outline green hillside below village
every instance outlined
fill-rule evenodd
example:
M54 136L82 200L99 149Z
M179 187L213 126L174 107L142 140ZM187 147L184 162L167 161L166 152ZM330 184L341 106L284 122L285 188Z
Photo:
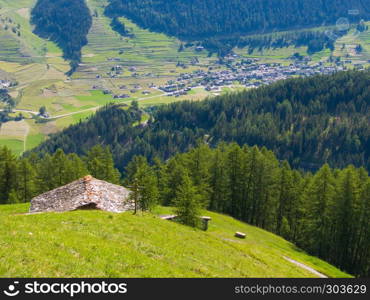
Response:
M115 21L124 25L124 32L114 31L111 26L112 20L104 11L108 1L92 0L87 2L92 18L92 24L87 37L87 44L82 49L81 60L72 76L65 75L70 69L70 61L63 58L63 51L51 41L42 38L34 33L34 25L30 25L32 9L37 1L33 0L12 1L8 0L0 0L0 86L5 87L15 103L11 107L5 102L0 103L0 109L11 109L10 113L2 112L0 120L3 124L0 130L0 144L10 146L18 155L33 148L54 133L91 115L100 107L110 102L127 104L136 99L143 108L183 100L201 100L207 97L256 87L289 77L306 76L318 73L323 74L345 69L366 68L369 64L369 37L368 22L353 24L342 23L314 28L258 34L248 36L228 53L220 59L216 51L210 50L200 41L182 41L176 38L141 28L125 17L118 16ZM320 46L314 50L298 41L297 37L303 40L315 37L332 43L332 49ZM45 108L46 115L40 115L40 108Z

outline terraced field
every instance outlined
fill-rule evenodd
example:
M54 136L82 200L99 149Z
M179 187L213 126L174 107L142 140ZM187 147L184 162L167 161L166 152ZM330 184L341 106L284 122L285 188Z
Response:
M368 30L363 32L359 32L356 30L352 30L349 34L340 39L338 39L336 44L336 48L334 52L334 56L341 57L345 60L352 61L352 64L364 63L368 63L370 59L370 31ZM363 49L361 53L356 52L356 46L361 45ZM366 22L366 25L370 27L370 22ZM349 68L352 65L348 64Z

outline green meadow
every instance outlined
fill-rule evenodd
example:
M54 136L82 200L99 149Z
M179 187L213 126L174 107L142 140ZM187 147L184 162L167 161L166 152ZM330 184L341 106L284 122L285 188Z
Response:
M12 138L0 137L0 145L2 146L6 146L13 151L14 154L18 155L22 154L22 153L24 149L24 144L23 140L19 139Z
M207 232L160 219L158 215L172 213L170 208L158 207L153 214L148 213L135 215L130 212L119 214L97 211L77 211L62 213L25 214L28 210L30 204L0 205L0 219L4 229L0 233L0 277L216 277L316 277L313 273L288 261L284 257L298 261L329 277L350 277L346 274L318 258L310 256L290 243L279 237L263 230L238 221L230 217L206 211L202 212L212 218ZM236 231L246 232L246 239L242 240L234 237Z

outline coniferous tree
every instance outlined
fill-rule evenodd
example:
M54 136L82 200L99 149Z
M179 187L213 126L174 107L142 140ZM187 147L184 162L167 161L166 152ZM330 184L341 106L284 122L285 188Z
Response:
M175 157L169 161L167 165L167 171L168 185L166 190L166 194L162 195L165 197L162 200L164 205L172 205L177 193L177 187L181 184L184 170L184 166L185 164L182 158L181 160L179 157Z
M240 218L242 214L241 207L242 198L243 192L242 193L243 187L243 179L242 166L244 162L244 154L238 145L234 144L230 148L228 154L228 169L229 177L230 201L228 213L236 217Z
M105 147L104 149L103 147L103 155L102 160L104 168L104 170L102 180L105 180L115 184L118 184L120 181L120 174L118 170L119 169L116 169L111 151L109 147Z
M306 213L304 203L304 191L306 190L306 186L309 179L303 177L301 173L295 170L293 173L293 181L292 198L291 205L288 217L288 219L290 226L289 240L290 240L296 243L300 237L302 233L303 227L302 222L304 214Z
M17 163L15 155L5 146L0 149L0 203L10 203L10 201L15 201L15 196L18 184L17 179Z
M41 159L40 159L36 166L37 170L37 180L36 178L37 193L40 194L47 191L52 190L54 187L55 180L54 177L54 170L52 162L52 158L51 155L47 154Z
M15 204L20 202L17 191L15 189L11 189L9 193L7 203L10 204Z
M111 151L110 151L109 147L102 147L101 145L97 145L90 149L87 155L86 159L87 165L88 170L92 176L98 179L104 180L118 185L120 179L120 175L119 171L115 168Z
M74 153L71 154L67 156L70 163L71 168L70 169L70 175L71 181L76 180L85 176L89 173L83 160Z
M257 208L261 200L261 196L257 181L260 179L261 173L261 169L259 163L259 150L256 146L251 149L244 147L243 149L246 154L245 158L243 174L244 184L242 198L242 219L247 221L251 224L255 224L257 215Z
M54 179L53 184L53 188L59 187L69 183L72 181L70 175L70 169L71 167L66 155L63 150L59 149L53 156L51 160L52 168L54 174L53 177Z
M217 148L212 158L212 164L210 167L210 172L211 176L210 180L211 184L210 203L209 208L213 210L221 212L228 212L228 205L230 197L229 188L229 179L227 171L227 159L225 151Z
M22 159L19 163L18 165L17 172L18 190L17 195L18 193L18 197L21 202L27 202L31 200L36 194L36 172L35 168L31 164L28 159Z
M134 156L125 169L125 178L124 182L127 184L131 184L137 176L137 175L142 169L146 168L147 164L147 160L144 156L138 155L140 156Z
M141 185L140 194L141 192L140 202L140 206L143 212L144 211L150 211L158 204L159 200L159 193L155 176L153 171L152 171L150 167L148 167L148 168L143 175L139 173L139 182Z
M339 179L337 217L336 223L337 227L337 232L336 239L337 237L336 251L337 249L336 262L338 263L346 270L351 267L349 258L352 250L352 242L354 235L354 224L358 221L354 219L354 205L357 203L359 195L358 183L358 179L352 166L343 171Z
M89 150L87 154L86 161L87 167L89 172L93 177L101 179L101 175L105 173L104 167L104 163L103 165L102 159L104 155L104 151L102 146L100 145L96 145Z
M137 214L138 209L139 211L140 196L141 198L140 190L141 186L140 188L139 180L136 178L134 178L131 186L128 187L131 189L131 193L129 195L129 199L134 202L134 214Z
M137 205L142 211L146 211L151 210L154 206L158 204L159 200L159 194L157 182L154 171L148 164L144 157L134 157L133 161L129 165L127 168L128 177L126 182L135 189L134 195L133 196L135 201L139 204Z
M260 168L258 181L257 184L260 195L260 203L257 203L256 216L256 220L255 225L265 228L272 231L275 229L276 214L277 200L278 193L276 193L278 179L279 169L279 163L272 151L268 151L266 148L262 148L261 151L262 157L261 155L259 167Z
M200 219L199 220L200 214L201 204L200 200L201 200L196 188L193 184L189 176L185 170L183 170L181 178L181 182L179 186L177 186L176 191L175 197L172 202L176 208L175 211L177 215L177 218L182 224L194 227L198 226Z
M290 225L287 219L287 214L288 216L292 198L293 181L291 169L288 163L284 161L281 167L280 179L278 185L278 191L279 195L277 212L276 229L277 234L287 236L290 234Z
M330 241L332 237L332 231L331 229L333 217L333 211L335 191L335 181L329 166L328 165L324 165L313 178L311 183L306 192L307 194L306 198L309 204L306 220L305 237L305 241L310 252L318 256L323 257L330 252Z
M156 182L158 189L158 199L159 203L164 204L165 204L165 200L170 190L168 182L169 182L169 177L168 177L166 165L163 163L157 158L155 158L154 161L153 170L156 177Z
M370 257L370 180L368 179L361 192L360 199L361 199L360 214L355 220L358 225L355 245L354 246L355 250L353 254L351 265L354 267L352 273L359 275L370 275L370 263L369 265Z
M198 193L201 202L203 207L208 206L210 200L210 185L209 187L210 175L209 171L211 162L210 159L211 155L211 151L208 145L201 143L200 145L189 152L188 155L189 155L188 162L189 175L197 189Z

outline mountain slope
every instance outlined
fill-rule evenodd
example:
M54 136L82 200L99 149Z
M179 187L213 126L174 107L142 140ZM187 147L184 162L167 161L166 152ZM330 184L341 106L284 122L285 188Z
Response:
M207 73L209 67L226 69L226 65L219 65L217 56L208 57L207 51L197 51L198 41L193 43L185 43L176 38L141 28L126 18L118 18L130 33L129 37L121 36L110 28L111 19L103 14L108 0L93 0L85 1L92 15L92 26L87 36L88 44L82 48L81 62L69 81L65 74L70 70L69 62L63 59L63 52L52 40L42 38L34 33L34 26L30 25L31 13L38 0L0 0L0 76L4 70L19 84L9 89L9 93L16 101L16 109L21 110L30 130L26 132L18 121L11 124L12 131L23 132L15 138L13 134L0 131L0 144L10 146L20 154L25 147L28 151L49 137L48 134L57 132L71 124L74 124L94 113L97 108L110 102L128 102L132 99L140 99L140 105L147 106L167 103L187 99L202 100L216 91L206 91L203 87L195 88L187 95L176 96L165 96L156 87L164 85L167 81L174 80L183 73L190 73L199 69ZM306 29L244 36L237 40L237 47L232 50L239 56L235 64L251 57L259 58L261 63L279 63L286 65L295 62L294 54L306 55L324 49L313 55L311 65L320 62L327 66L335 64L326 62L330 55L334 55L335 60L342 58L364 66L368 65L369 41L367 29L357 37L354 23L351 31L336 43L335 52L331 52L335 30L328 37L327 30L333 30L327 26ZM39 123L31 115L44 105L52 119L47 122ZM225 50L230 50L235 45L218 41L216 44L203 42L210 52L218 51L218 45L225 46ZM121 75L111 79L111 71L119 63L124 69ZM85 20L80 13L74 14L75 24ZM124 94L131 96L124 99L113 99L114 95ZM355 49L360 43L364 50L361 54L356 53ZM130 90L137 83L142 90ZM111 91L113 95L102 95L104 90ZM150 95L142 95L143 90L149 90ZM129 72L130 67L135 67L137 71ZM237 85L229 88L236 90L241 87ZM121 90L120 86L128 86L126 91ZM62 1L48 1L53 5ZM182 64L189 68L183 70ZM200 61L193 66L193 61ZM137 72L139 77L132 77ZM155 88L150 88L154 82ZM76 3L82 1L68 1ZM227 87L220 92L225 92ZM14 116L21 112L17 111Z
M71 60L71 73L77 68L78 64L81 60L81 50L88 42L86 37L92 24L92 18L89 9L84 0L77 0L73 1L63 0L38 0L31 13L31 23L35 25L35 33L43 38L52 40L54 42L63 50L65 59Z
M267 32L291 29L335 24L341 18L346 18L350 21L357 21L362 18L370 19L369 0L336 0L332 1L318 0L250 0L246 1L240 0L162 0L111 0L106 13L113 16L123 15L130 18L143 27L168 34L193 40L199 38Z
M293 167L314 170L319 168L326 162L336 168L343 168L350 164L370 168L370 126L368 117L370 112L369 99L370 71L359 72L352 71L326 76L316 76L311 78L282 81L272 85L249 91L229 94L200 102L181 102L159 107L153 113L153 119L145 126L133 126L140 119L135 109L125 110L114 106L103 109L88 121L71 127L60 133L55 135L35 149L42 152L54 152L60 147L66 152L76 152L83 155L91 146L99 143L111 146L117 166L122 170L133 155L141 154L151 160L155 157L166 159L179 152L183 152L194 147L199 139L206 139L209 144L213 146L223 141L229 142L234 141L240 144L264 146L274 151L278 158L288 160Z
M203 212L212 217L209 230L205 232L160 219L150 214L135 216L131 213L115 214L97 211L78 211L67 213L24 215L20 214L28 211L28 205L8 205L0 207L0 217L5 229L0 234L0 277L7 277L170 277L317 277L317 275L285 259L285 257L298 261L330 277L345 277L349 276L328 264L314 257L309 256L286 241L266 231L247 225L225 216L208 212ZM244 241L233 237L235 231L243 231L248 235ZM157 213L169 213L169 209L159 208Z

